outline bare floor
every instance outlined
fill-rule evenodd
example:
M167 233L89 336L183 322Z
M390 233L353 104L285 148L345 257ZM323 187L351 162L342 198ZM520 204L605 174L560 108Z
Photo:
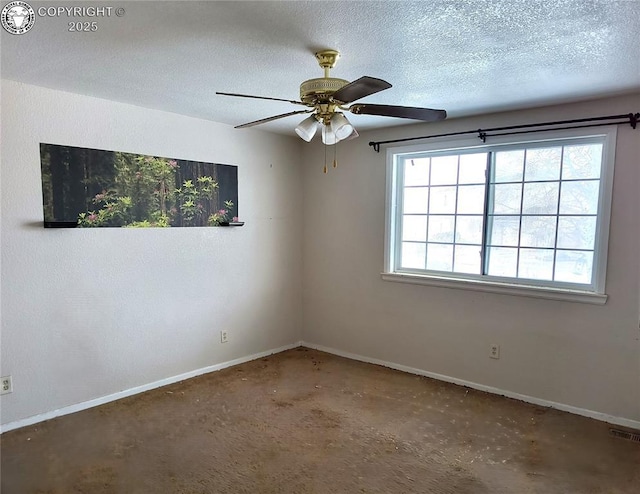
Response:
M1 435L1 494L147 493L151 494L258 493L389 493L454 494L477 493L553 494L640 493L640 444L609 436L609 426L601 422L311 350L300 348Z

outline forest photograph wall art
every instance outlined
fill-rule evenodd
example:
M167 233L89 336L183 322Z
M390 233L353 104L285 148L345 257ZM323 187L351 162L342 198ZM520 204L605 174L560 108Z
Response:
M40 143L44 220L45 226L110 227L207 227L225 225L238 220L238 183L237 166L184 160L128 153Z

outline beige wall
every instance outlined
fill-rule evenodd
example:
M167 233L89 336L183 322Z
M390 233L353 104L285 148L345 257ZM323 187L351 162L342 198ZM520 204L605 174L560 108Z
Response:
M339 167L322 175L323 147L316 143L305 148L304 171L304 340L309 343L481 385L618 418L640 424L639 258L640 246L639 209L640 131L624 125L618 129L607 279L608 302L603 306L381 281L384 257L385 199L385 150L377 154L366 143L373 141L507 125L635 112L640 111L640 96L634 96L448 121L437 125L415 125L362 134L358 140L338 145ZM488 359L489 344L501 344L501 359Z
M619 127L607 280L608 304L600 306L381 281L384 251L385 153L376 154L367 141L486 127L639 111L640 95L592 102L448 121L438 126L415 125L361 134L359 139L337 146L339 167L323 175L324 148L316 141L311 144L254 130L236 131L228 126L113 102L2 81L1 242L1 374L13 376L15 392L0 398L1 424L14 423L177 376L303 340L335 350L588 411L636 424L640 421L639 243L640 134L625 126ZM243 228L43 230L38 142L45 142L233 164L239 166L240 214L246 224ZM501 344L501 360L487 358L490 343ZM230 331L230 343L219 344L220 329Z
M2 294L1 373L13 377L14 392L1 397L1 423L6 424L221 363L298 342L301 323L301 178L299 162L301 143L296 139L252 130L239 131L222 124L2 80L2 161L1 176ZM39 147L42 142L237 165L239 176L239 211L246 224L242 228L104 229L44 230L43 221ZM219 330L228 329L230 341L221 345Z

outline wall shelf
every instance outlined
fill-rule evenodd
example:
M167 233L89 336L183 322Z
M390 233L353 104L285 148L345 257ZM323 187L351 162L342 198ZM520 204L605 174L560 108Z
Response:
M47 228L75 228L78 226L77 222L61 221L44 221L44 227Z

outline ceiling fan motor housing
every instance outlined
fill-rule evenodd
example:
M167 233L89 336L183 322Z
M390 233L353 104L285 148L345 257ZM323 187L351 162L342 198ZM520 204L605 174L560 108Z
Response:
M349 81L337 78L326 77L324 78L316 78L305 81L300 85L300 98L302 102L309 104L314 104L320 102L327 102L331 95L349 83Z

